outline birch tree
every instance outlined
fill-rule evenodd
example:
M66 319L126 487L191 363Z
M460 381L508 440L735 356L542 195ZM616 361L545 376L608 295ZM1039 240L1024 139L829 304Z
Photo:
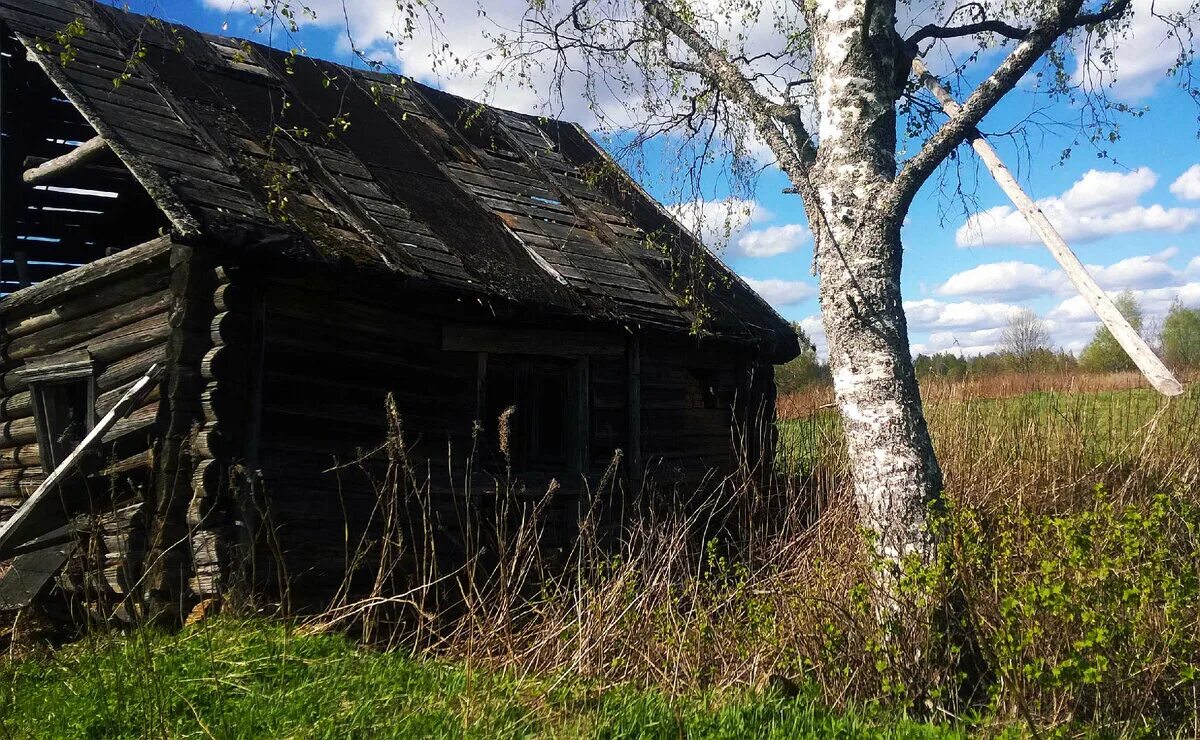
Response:
M937 537L930 519L941 498L942 476L930 439L912 363L900 285L904 253L900 229L919 190L978 131L986 116L1009 94L1041 62L1040 93L1072 101L1081 112L1081 140L1099 148L1118 132L1120 114L1132 111L1104 94L1115 73L1113 50L1130 31L1135 9L1131 0L986 0L955 5L875 0L532 0L518 27L495 34L496 48L510 62L499 70L530 79L529 64L543 65L558 82L545 96L583 95L600 109L616 100L636 100L623 121L602 109L597 117L635 134L625 140L636 147L661 134L704 142L700 166L714 161L707 148L714 137L731 139L734 165L758 141L786 176L813 232L815 271L835 390L853 471L854 493L861 520L880 558L897 564L910 557L928 563L936 554ZM963 103L955 115L946 118L910 75L913 60L936 45L961 59L949 69ZM1189 25L1198 13L1194 3L1170 13L1144 8L1163 22L1169 42L1161 47L1165 63L1193 96ZM572 74L586 81L571 87Z
M938 544L930 516L941 500L942 476L928 431L910 352L900 279L904 254L900 229L917 194L978 132L986 117L1009 95L1036 95L1070 102L1078 142L1103 154L1105 144L1119 134L1120 115L1143 112L1105 96L1117 73L1114 51L1133 32L1135 12L1160 22L1165 42L1156 49L1166 69L1194 99L1200 95L1191 78L1192 34L1200 0L1177 0L1134 6L1134 0L906 0L478 0L434 9L431 0L394 0L402 26L392 38L397 56L409 61L418 52L434 72L486 71L497 90L533 89L552 115L582 99L591 109L596 127L613 132L618 155L644 148L655 138L691 148L694 158L679 162L692 182L700 183L717 168L732 186L753 181L761 151L785 174L813 233L813 262L837 399L853 471L854 494L862 524L884 562L932 561ZM961 106L949 117L911 74L913 60L935 49ZM486 32L491 47L469 59L442 30L460 21L468 5L477 17L505 16ZM425 24L431 29L424 51L414 41L414 30ZM288 4L275 1L256 6L269 18ZM332 11L341 18L348 6L333 1ZM295 29L293 12L282 25ZM382 65L360 50L366 63Z

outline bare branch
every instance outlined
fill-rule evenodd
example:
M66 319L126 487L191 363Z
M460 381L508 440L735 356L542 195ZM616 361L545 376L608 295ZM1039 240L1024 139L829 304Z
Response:
M983 33L994 33L1015 40L1022 40L1028 35L1029 29L1020 28L999 20L983 20L978 22L956 26L941 26L934 24L928 24L917 31L905 40L905 45L914 50L920 42L930 39L945 39L976 35Z
M937 166L958 146L974 133L978 124L1032 67L1075 22L1082 0L1057 0L1055 9L1042 22L1030 29L1024 38L990 76L981 83L962 106L960 112L945 123L926 142L919 152L906 163L891 185L888 206L896 213L903 213L920 187ZM1117 0L1119 4L1129 0Z
M661 0L642 0L646 13L699 57L704 64L681 66L687 63L673 62L674 67L701 75L716 84L729 99L744 106L754 123L757 131L774 153L780 166L795 180L807 182L809 166L815 155L815 147L794 106L782 106L762 96L753 86L733 60L717 48ZM785 122L795 134L796 148L788 143L778 126L779 122Z
M1068 26L1072 28L1095 25L1101 23L1103 23L1121 16L1131 5L1131 0L1113 0L1108 7L1095 13L1079 14Z

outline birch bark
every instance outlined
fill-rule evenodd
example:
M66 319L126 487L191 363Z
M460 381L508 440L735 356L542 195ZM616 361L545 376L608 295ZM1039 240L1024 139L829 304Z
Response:
M814 43L820 141L812 173L823 223L814 224L821 303L838 405L841 411L854 481L855 497L862 524L873 535L876 554L895 565L910 555L929 563L936 551L936 540L929 524L930 505L940 499L942 479L925 421L911 356L900 288L902 257L899 212L885 206L887 191L896 174L896 100L907 71L898 69L892 26L895 0L820 0L810 14Z

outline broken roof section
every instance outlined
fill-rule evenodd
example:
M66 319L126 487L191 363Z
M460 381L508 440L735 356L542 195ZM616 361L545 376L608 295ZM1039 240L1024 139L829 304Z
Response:
M798 349L794 332L767 304L667 214L578 125L510 112L459 98L402 77L351 68L161 22L82 0L0 0L0 17L28 50L31 56L112 148L181 234L203 236L229 244L265 244L290 257L372 269L458 291L530 304L551 312L607 318L629 324L688 331L699 322L682 296L705 291L706 331L759 344L776 362L792 357Z

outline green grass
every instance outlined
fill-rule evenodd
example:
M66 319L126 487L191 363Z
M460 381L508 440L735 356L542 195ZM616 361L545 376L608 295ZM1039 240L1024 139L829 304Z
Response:
M1169 401L1151 389L1141 389L1080 393L1040 391L1011 397L939 401L927 405L926 414L938 453L948 460L959 454L973 456L994 450L977 449L988 440L1003 439L1014 447L1022 441L1056 440L1067 450L1079 450L1090 464L1112 460L1142 440L1148 425ZM835 409L825 409L808 417L779 421L779 453L781 461L799 470L810 470L816 466L842 460L841 418ZM1159 418L1155 431L1159 436L1194 437L1199 396L1193 387L1183 396L1171 402L1171 413Z
M143 630L129 636L94 637L45 656L7 663L0 670L5 688L0 714L0 731L7 737L100 738L165 736L239 738L264 737L340 738L347 737L495 737L706 738L711 737L936 738L961 736L952 729L869 713L837 714L819 707L809 695L789 699L770 692L672 697L623 685L602 690L579 683L469 669L460 663L415 659L400 654L365 650L336 635L302 635L278 623L217 621L169 634Z

